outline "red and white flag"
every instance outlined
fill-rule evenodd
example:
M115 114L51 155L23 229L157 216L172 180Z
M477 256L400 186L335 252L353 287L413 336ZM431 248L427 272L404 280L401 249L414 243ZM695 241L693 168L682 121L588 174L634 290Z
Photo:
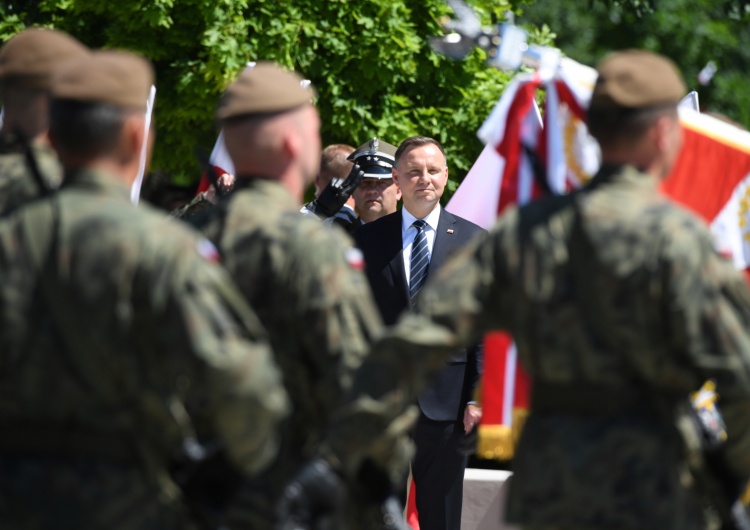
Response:
M543 184L534 178L533 163L544 165L547 175L547 186L556 193L562 193L588 181L598 168L598 148L588 135L584 123L585 113L596 76L595 70L564 58L553 71L519 74L512 80L478 134L486 146L447 206L447 210L470 220L485 228L490 228L507 206L514 204L524 204L540 194ZM529 407L530 380L519 364L515 347L511 337L507 333L493 332L484 337L484 369L479 398L483 408L483 416L479 429L478 455L484 459L510 460ZM543 128L535 97L540 87L546 88L547 96Z
M662 185L662 191L676 201L681 203L703 218L709 224L718 251L732 259L736 267L746 273L750 263L750 156L750 133L714 117L685 108L679 108L684 134L684 144L674 168Z

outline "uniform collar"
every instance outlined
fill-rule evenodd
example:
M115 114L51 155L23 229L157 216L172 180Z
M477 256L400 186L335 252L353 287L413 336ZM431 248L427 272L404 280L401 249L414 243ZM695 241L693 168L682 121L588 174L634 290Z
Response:
M130 202L130 189L123 183L107 173L87 168L81 168L74 170L66 170L63 181L62 190L70 187L94 189L104 191L113 195L121 196Z
M267 196L277 204L282 204L294 208L299 206L294 199L289 193L277 180L263 177L243 176L238 176L235 181L233 192L229 194L230 199L234 193L250 192Z
M641 171L634 166L626 164L603 164L589 185L593 188L608 185L617 185L621 184L646 190L657 190L659 186L659 182L652 176Z

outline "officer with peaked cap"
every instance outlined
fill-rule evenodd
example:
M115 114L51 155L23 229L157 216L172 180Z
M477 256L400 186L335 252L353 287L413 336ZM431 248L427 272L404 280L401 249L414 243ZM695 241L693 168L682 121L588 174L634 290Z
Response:
M86 47L70 36L58 31L38 28L22 30L0 48L0 99L3 105L3 118L0 133L0 217L50 189L58 188L62 175L62 169L47 140L49 96L49 90L53 73L68 61L88 53ZM31 171L28 152L32 154L37 171Z
M688 412L688 396L710 378L716 382L728 438L716 452L713 462L722 464L725 484L743 485L750 473L750 293L743 277L714 250L711 236L704 222L659 194L659 182L671 168L681 147L681 130L676 107L686 88L673 62L645 50L614 53L600 63L587 121L602 150L603 167L588 185L565 196L552 196L506 212L490 232L451 259L424 290L416 312L405 316L373 349L357 375L347 404L330 429L320 454L343 469L356 468L367 447L380 448L387 433L378 430L409 404L457 346L466 345L490 330L505 329L515 338L519 358L531 378L531 410L518 445L506 513L509 521L534 529L622 528L701 529L708 527L697 494L703 484L688 472L688 463L695 463L700 437ZM302 474L293 486L304 493L306 484ZM340 440L342 432L358 434L358 439Z
M319 170L321 147L318 112L311 103L312 91L300 86L301 77L267 61L241 74L222 97L217 112L228 151L235 165L236 180L233 193L220 200L212 216L196 222L200 230L216 244L224 262L246 300L255 308L268 333L292 401L292 416L283 429L281 451L271 467L261 477L244 485L228 513L226 524L233 529L271 530L277 526L275 506L285 484L309 454L315 450L333 410L348 391L352 373L367 352L372 338L381 331L381 322L362 272L362 256L343 232L329 228L315 218L299 214L303 193ZM341 480L318 482L320 492L333 503L341 499ZM365 526L353 523L352 529Z
M395 161L396 146L374 138L361 146L349 156L350 160L354 161L364 170L364 177L353 193L357 212L362 222L367 223L396 211L398 202L402 196L400 190L393 180L392 171Z
M62 190L19 209L0 223L0 319L2 386L0 397L0 519L4 527L18 529L118 528L179 530L196 527L194 515L203 505L184 502L169 473L178 461L206 456L206 447L218 447L236 470L249 475L258 471L273 458L277 449L276 424L284 417L288 401L261 326L217 261L215 247L184 226L145 206L132 207L128 191L137 174L144 145L146 102L154 74L148 61L130 53L108 51L86 54L57 71L51 87L50 136L65 170Z

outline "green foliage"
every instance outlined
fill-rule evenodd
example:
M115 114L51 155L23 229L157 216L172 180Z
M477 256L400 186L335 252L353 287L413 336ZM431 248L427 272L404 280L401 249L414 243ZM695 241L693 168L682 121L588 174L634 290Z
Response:
M539 2L527 7L521 19L538 26L548 23L556 32L556 44L569 56L581 62L593 65L609 51L628 48L644 48L664 54L674 60L681 70L690 90L698 90L702 110L721 113L746 126L750 125L750 94L746 88L750 83L750 49L746 44L750 39L750 4L739 0L590 0L559 0L555 2ZM719 68L709 86L699 86L697 79L698 72L710 61L714 61Z
M474 135L503 90L509 76L484 65L484 52L476 50L465 61L455 62L431 52L426 39L441 33L440 18L451 13L442 0L124 0L105 2L98 0L6 0L6 8L0 7L0 41L5 40L24 25L49 25L69 32L90 46L127 48L142 53L154 62L157 72L156 124L158 129L153 169L171 172L175 180L185 182L200 173L192 153L196 144L210 149L216 137L212 117L217 98L229 82L239 74L249 60L274 60L310 79L317 89L324 143L347 143L357 146L375 135L395 145L410 134L434 135L447 148L452 180L448 191L453 191L483 147ZM510 7L508 0L476 0L472 2L487 25ZM551 41L549 30L531 28L533 37L544 43Z

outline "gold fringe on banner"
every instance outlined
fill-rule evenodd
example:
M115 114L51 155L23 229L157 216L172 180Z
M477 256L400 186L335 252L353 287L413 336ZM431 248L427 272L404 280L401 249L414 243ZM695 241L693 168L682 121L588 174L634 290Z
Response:
M528 409L520 408L513 409L512 422L512 427L504 425L480 425L477 446L477 457L488 460L505 461L512 459L514 451L520 437L521 431L529 413Z

